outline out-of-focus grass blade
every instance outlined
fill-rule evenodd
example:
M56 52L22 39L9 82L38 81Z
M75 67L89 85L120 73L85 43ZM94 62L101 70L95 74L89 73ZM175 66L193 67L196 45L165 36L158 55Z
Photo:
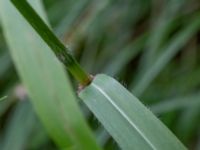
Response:
M71 10L68 14L67 12L65 16L57 26L55 29L56 34L60 37L62 37L62 36L65 32L69 32L71 28L72 31L74 27L74 25L76 25L81 20L82 14L85 9L89 4L90 6L90 2L92 1L86 0L81 0L77 1L74 5L70 10Z
M44 149L44 145L46 145L45 148L45 149L52 150L56 148L54 144L46 144L50 142L52 141L48 138L50 138L47 133L43 126L42 125L39 121L40 120L36 119L37 124L34 127L33 131L31 135L31 140L29 140L28 148L26 149L35 150Z
M4 100L8 97L7 96L3 96L5 97L0 98L0 101Z
M198 131L198 140L195 150L200 150L200 131Z
M63 19L64 16L69 13L69 11L73 5L74 2L70 0L62 0L58 1L54 1L49 5L50 4L46 4L48 5L46 11L48 15L48 18L52 26L54 26L58 24L61 19ZM44 3L48 3L48 1L44 1ZM79 2L77 1L76 1L77 3Z
M85 34L87 34L87 31L90 30L91 30L91 25L95 20L95 19L99 17L98 14L106 9L108 4L111 2L109 1L101 0L103 1L94 1L96 2L92 4L95 4L90 8L92 9L88 11L92 12L90 13L84 17L82 19L80 23L73 27L73 30L69 30L65 33L64 38L64 43L73 43L73 41L77 38L79 39L81 37Z
M6 52L0 56L0 77L1 79L4 74L5 76L5 74L10 68L12 63L11 62L10 55L9 57L8 52Z
M3 92L3 95L7 95L2 97L2 99L1 97L2 101L0 101L0 118L2 118L2 117L6 112L12 105L15 101L16 99L17 98L13 96L13 88L14 90L13 86L15 85L11 84L13 85L9 88L5 88L7 89Z
M173 38L171 43L169 43L163 52L157 59L140 78L136 84L134 82L132 85L132 92L139 96L144 92L149 85L155 78L160 72L167 64L177 53L186 42L199 30L200 26L200 14L197 14L194 19L192 19L187 27L185 28L178 34Z
M154 18L150 21L152 21L152 26L150 30L151 37L147 42L147 49L148 49L144 54L142 61L143 61L143 66L140 67L144 68L138 71L145 70L150 66L151 66L153 62L156 57L156 53L161 45L166 36L171 29L170 24L172 24L173 20L180 12L181 11L179 11L184 4L185 0L181 1L176 0L172 1L167 1L165 6L162 10L161 14L159 15L158 20L155 20L156 17L154 16L159 14L155 13L156 14L152 16ZM173 25L173 29L175 26L177 25Z
M150 150L148 149L157 150L167 150L171 149L176 150L182 150L186 149L178 139L167 129L165 125L154 116L139 100L130 93L120 84L112 78L105 75L97 75L94 79L92 83L82 91L79 95L90 109L100 121L117 142L122 149L127 150L139 149L144 150Z
M19 103L18 103L13 113L11 113L9 117L9 121L7 125L6 126L5 133L3 141L3 146L2 144L1 150L22 150L26 148L30 136L35 123L35 116L31 107L30 103L27 101Z
M150 107L151 111L152 111L156 114L161 114L176 110L184 108L188 108L189 109L195 106L199 106L200 108L200 102L199 100L200 94L192 94L194 95L185 96L177 98L174 98L170 100L166 100L162 102L158 102L158 103L153 105Z
M177 121L176 132L177 136L179 136L183 142L188 144L188 141L190 141L194 135L195 135L197 130L199 129L199 125L200 121L199 122L200 112L200 105L195 105L191 108L188 108L183 111Z
M109 133L101 126L97 129L96 133L97 135L97 140L101 146L105 146L105 145L109 139L110 137Z
M19 74L25 85L32 100L32 104L33 104L36 111L50 135L61 149L66 149L69 147L73 147L76 149L86 149L84 150L93 149L91 150L99 149L88 127L84 121L81 113L75 101L75 97L73 92L69 81L63 68L60 63L52 52L49 48L19 13L9 0L0 0L0 14L2 21L4 32L11 51L12 56ZM36 10L45 18L41 3L37 0L33 0L29 2L31 2Z
M0 117L2 117L2 116L7 110L11 105L13 102L12 100L7 100L3 97L2 99L1 97L0 104Z
M110 75L112 76L118 74L130 60L134 59L135 56L137 56L137 54L141 51L147 36L147 34L144 34L135 41L127 46L121 51L115 55L113 59L108 64L104 69L104 73L105 72Z

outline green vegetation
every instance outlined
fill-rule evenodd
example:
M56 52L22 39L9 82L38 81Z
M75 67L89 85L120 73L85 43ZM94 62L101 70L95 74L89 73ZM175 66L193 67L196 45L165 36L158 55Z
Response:
M199 125L200 108L199 93L199 53L200 7L197 1L169 1L129 0L125 1L119 0L115 1L81 0L62 0L58 1L50 0L28 0L28 4L25 0L0 0L0 97L7 95L6 100L0 102L0 147L4 150L64 149L85 150L106 149L104 150L119 149L131 150L136 149L161 149L166 150L170 149L179 150L186 149L185 146L190 149L199 150L200 146ZM107 75L115 77L117 81ZM120 81L127 89L121 86ZM132 95L136 95L139 99ZM155 115L159 115L159 119Z
M8 97L7 96L3 96L5 97L0 98L0 101L4 100Z

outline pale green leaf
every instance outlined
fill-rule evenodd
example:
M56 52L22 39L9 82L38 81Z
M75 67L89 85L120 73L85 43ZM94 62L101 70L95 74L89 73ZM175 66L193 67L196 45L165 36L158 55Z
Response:
M85 88L79 95L90 109L95 115L107 130L113 137L117 142L122 149L127 150L163 150L182 150L186 149L182 143L178 140L164 124L160 121L135 97L129 92L119 83L111 77L104 75L97 75L91 85Z
M90 149L94 150L99 149L89 129L84 120L76 102L74 94L72 90L71 85L65 72L62 66L55 56L49 48L41 39L28 23L25 20L11 3L10 1L6 0L0 0L0 12L1 20L4 31L6 38L8 44L15 64L18 72L23 82L26 87L36 112L50 135L57 144L61 149L66 149L69 147L73 147L76 149L86 150ZM45 17L44 12L41 4L39 0L30 0L34 7L44 19Z

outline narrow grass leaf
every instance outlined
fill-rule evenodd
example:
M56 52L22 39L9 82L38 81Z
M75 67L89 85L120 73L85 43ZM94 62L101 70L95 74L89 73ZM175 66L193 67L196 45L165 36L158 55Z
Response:
M179 11L184 4L184 1L186 0L181 1L177 1L175 0L169 2L164 5L165 6L162 10L157 20L153 19L152 19L150 32L151 36L147 42L147 46L146 44L148 50L144 53L144 55L142 59L141 65L143 65L141 70L145 70L150 66L151 66L154 61L154 60L156 57L156 53L158 52L159 48L162 44L163 40L165 39L167 34L169 34L174 27L175 27L177 26L174 23L172 28L171 25L176 16L181 12ZM153 17L155 17L154 15Z
M200 105L195 105L191 108L193 109L189 108L185 109L181 114L182 115L178 118L176 126L176 132L177 136L179 136L183 142L188 144L187 142L191 140L192 138L196 133L197 130L198 132L199 127L199 123L200 123L199 119L200 115Z
M10 1L6 0L0 0L0 14L5 36L18 72L23 82L26 87L32 103L38 115L42 121L49 134L61 149L66 149L69 147L73 147L77 149L86 150L90 149L94 150L99 149L90 131L83 118L78 106L68 78L63 67L49 48L32 28L24 19L15 8ZM45 15L42 6L39 0L31 0L31 2L34 7L40 14L45 19Z
M102 70L105 70L103 71L112 76L113 76L120 73L120 72L125 66L126 65L131 61L129 60L133 60L142 49L146 40L147 34L144 34L135 41L131 43L128 45L113 57L106 67Z
M151 111L152 111L156 114L161 114L170 112L176 110L187 108L189 109L194 107L195 106L199 106L200 108L200 102L199 100L200 94L194 94L192 95L179 97L168 100L166 100L156 103L158 104L154 104L150 107Z
M19 1L17 0L11 0L12 3L26 20L35 30L51 49L57 57L64 65L77 81L79 81L80 84L85 85L89 84L91 80L90 76L82 69L76 60L72 55L69 49L70 48L65 47L51 30L48 26L43 20L26 0Z
M5 75L6 72L10 69L12 65L10 57L8 53L9 52L4 52L4 54L1 54L0 59L0 78L4 77L2 76Z
M82 14L85 9L90 3L92 1L86 0L80 0L76 2L72 7L72 8L69 9L71 10L69 13L65 13L65 15L63 19L61 21L56 27L55 30L56 34L60 37L63 37L63 34L70 31L71 30L69 29L74 30L70 28L74 28L74 25L78 25L76 24L82 19L79 18L83 16L82 15ZM79 21L78 19L79 19L80 19ZM54 12L55 14L55 11Z
M107 130L113 137L117 142L122 149L127 150L132 150L136 149L149 150L149 149L156 150L167 150L171 149L176 150L182 150L186 149L176 137L171 133L167 127L152 114L140 101L129 92L119 83L111 77L104 75L97 75L91 84L82 91L79 95L90 109L95 115Z

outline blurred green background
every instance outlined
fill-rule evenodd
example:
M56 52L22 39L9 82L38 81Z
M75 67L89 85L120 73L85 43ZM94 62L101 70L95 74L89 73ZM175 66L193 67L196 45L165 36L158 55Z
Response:
M119 81L134 94L168 126L172 131L189 149L196 150L200 150L200 44L200 1L194 0L133 0L43 0L45 9L54 32L72 51L74 55L85 69L92 74L105 73L114 77ZM10 142L19 150L57 149L56 145L51 140L35 114L30 103L25 89L21 83L16 72L8 50L0 24L0 97L8 96L6 99L0 102L0 150L3 144L5 150L9 150ZM95 134L100 145L108 150L119 149L117 145L96 119L89 111L83 103L79 102L84 115ZM77 83L73 81L74 89L76 90Z

